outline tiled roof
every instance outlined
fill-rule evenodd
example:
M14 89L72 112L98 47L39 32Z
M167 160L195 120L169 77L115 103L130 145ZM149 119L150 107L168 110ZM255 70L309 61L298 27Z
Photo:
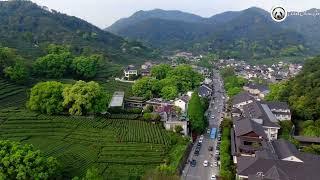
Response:
M237 104L239 104L250 100L254 100L254 99L250 94L246 92L243 92L233 97L233 101L232 101L234 105Z

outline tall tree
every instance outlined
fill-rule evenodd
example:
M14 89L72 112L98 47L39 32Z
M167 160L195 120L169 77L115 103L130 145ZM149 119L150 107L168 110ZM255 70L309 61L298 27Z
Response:
M162 88L161 92L161 96L166 99L169 100L171 100L178 96L178 91L176 87L174 86L166 86Z
M78 77L86 79L92 78L96 76L97 72L99 59L102 57L97 55L93 55L88 57L84 56L76 57L77 58L73 59L71 66L73 70L76 74Z
M30 110L34 111L38 111L42 113L49 114L58 114L62 112L64 108L62 102L63 102L63 98L62 94L65 87L65 85L59 82L53 81L49 81L47 82L42 82L37 84L31 89L29 101L27 102L27 106Z
M160 80L166 78L169 71L173 69L172 68L170 65L166 64L162 64L152 67L151 72L152 76Z
M98 83L91 81L92 82L77 81L74 85L70 86L67 86L63 91L63 98L64 96L63 104L68 110L69 108L69 113L72 115L84 115L90 113L98 113L103 112L107 110L107 104L109 103L110 97L100 86Z
M9 66L4 69L5 76L11 80L16 82L19 83L23 83L27 80L28 76L28 70L26 66L23 62L19 60L13 66Z
M0 179L54 179L58 172L59 165L56 159L52 157L45 157L40 151L36 150L30 145L23 145L17 142L7 141L0 141Z
M151 98L153 95L153 88L157 83L159 81L151 77L144 77L139 80L135 82L135 83L132 87L133 94L136 96L144 97L145 98Z
M46 55L37 59L34 64L34 72L35 74L45 76L49 78L59 78L66 74L67 71L70 65L72 60L72 56L68 49L63 49L64 47L63 46L59 46L51 45L48 50L49 54Z
M205 111L201 103L201 100L197 92L193 93L188 105L188 115L190 120L191 126L192 131L193 131L197 133L201 133L205 128L205 122L204 113Z

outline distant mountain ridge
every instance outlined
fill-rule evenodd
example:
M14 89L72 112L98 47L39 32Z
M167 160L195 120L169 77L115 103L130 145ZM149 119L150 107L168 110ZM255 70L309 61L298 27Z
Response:
M293 16L289 16L285 22L277 23L272 20L269 12L256 7L252 7L241 11L230 11L218 14L208 18L204 18L199 16L179 11L168 11L160 10L144 11L140 11L128 18L122 19L109 27L106 30L130 39L135 39L164 50L187 50L196 52L209 51L220 54L221 56L245 58L255 58L293 56L306 56L313 55L320 52L320 32L320 20L316 21L315 17ZM313 9L309 11L317 11L317 9ZM160 16L160 14L165 14L165 16ZM304 27L310 27L306 30ZM175 15L178 12L179 16Z
M157 9L153 9L155 10L147 11L139 11L135 13L131 16L127 18L123 18L113 24L113 25L106 29L111 32L117 32L124 28L135 24L145 20L152 19L173 20L173 21L194 22L200 22L206 20L200 16L189 13L181 12L183 11L172 10L164 11L166 10Z
M79 18L60 13L54 10L49 10L48 8L39 6L31 1L0 1L0 45L17 49L19 53L28 58L25 59L33 59L44 54L43 50L47 45L52 43L70 45L76 53L89 52L96 52L105 54L111 60L116 61L119 63L125 63L125 61L138 61L151 53L151 50L137 42L129 42L121 37L105 31Z

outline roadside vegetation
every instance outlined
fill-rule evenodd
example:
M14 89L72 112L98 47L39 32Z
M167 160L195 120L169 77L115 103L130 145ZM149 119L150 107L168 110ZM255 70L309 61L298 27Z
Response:
M205 129L206 125L206 119L204 115L206 110L206 105L202 103L202 102L197 92L195 92L193 93L188 105L188 115L190 120L191 128L192 131L198 134L202 133Z
M220 155L221 161L220 159L221 164L220 175L223 179L230 180L234 179L235 177L235 170L231 153L231 139L230 134L232 125L232 121L229 119L224 119L222 122L221 126L222 126L221 146L220 151Z

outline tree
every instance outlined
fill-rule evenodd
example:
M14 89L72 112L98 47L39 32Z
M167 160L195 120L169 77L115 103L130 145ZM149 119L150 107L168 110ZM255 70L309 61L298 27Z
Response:
M23 145L17 142L7 141L0 141L0 179L53 179L58 173L59 165L56 159L52 157L46 157L38 150L34 150L33 146L25 144Z
M52 51L48 51L52 53L42 57L41 57L36 60L34 64L34 71L37 75L41 75L50 78L59 78L66 74L68 68L69 68L72 58L72 56L70 52L59 49L59 50Z
M166 64L162 64L152 67L151 72L152 76L155 77L155 78L160 80L166 78L169 71L173 69L170 65Z
M26 81L28 77L28 71L26 65L21 61L17 61L13 66L9 66L4 69L5 76L11 80L16 82L18 83L22 83Z
M77 57L73 59L71 66L76 75L81 78L87 79L95 77L97 73L99 58L101 58L100 56L94 55L89 57L83 56Z
M201 133L205 128L205 120L204 115L205 109L204 111L199 95L198 97L198 93L193 93L188 105L188 113L191 125L192 132L193 131L197 133Z
M165 86L167 87L163 87L161 91L161 95L164 99L171 100L178 96L178 91L176 87L174 86Z
M187 65L181 65L177 67L168 72L167 76L172 78L173 77L178 80L177 85L178 91L181 92L186 92L190 90L192 90L198 87L202 81L203 79L202 75L194 71L191 66Z
M153 89L154 85L159 81L151 77L144 77L139 80L138 79L132 87L133 94L136 96L143 97L147 99L151 98L153 95Z
M110 96L102 89L98 83L92 81L87 83L86 82L79 80L81 81L77 81L74 85L68 86L63 90L63 106L68 109L69 113L72 115L82 115L90 113L98 113L103 112L107 110L107 105L110 98Z
M288 86L287 82L280 82L282 83L271 84L270 87L270 93L266 96L266 100L271 101L288 101L289 92L288 91Z
M62 102L63 102L63 98L62 94L65 87L65 85L59 82L53 81L50 81L46 82L42 82L37 84L31 89L29 101L27 103L27 108L33 111L38 111L42 113L49 114L56 114L60 113L64 110Z
M183 130L182 126L178 125L176 127L175 125L175 129L174 127L176 133L179 133L180 135L181 131L183 131Z
M0 76L3 72L3 71L5 68L10 66L14 64L16 60L20 58L16 53L15 50L7 47L1 47L0 45Z
M305 146L302 150L303 152L312 153L313 154L320 155L320 145L317 145L313 144L309 146Z

